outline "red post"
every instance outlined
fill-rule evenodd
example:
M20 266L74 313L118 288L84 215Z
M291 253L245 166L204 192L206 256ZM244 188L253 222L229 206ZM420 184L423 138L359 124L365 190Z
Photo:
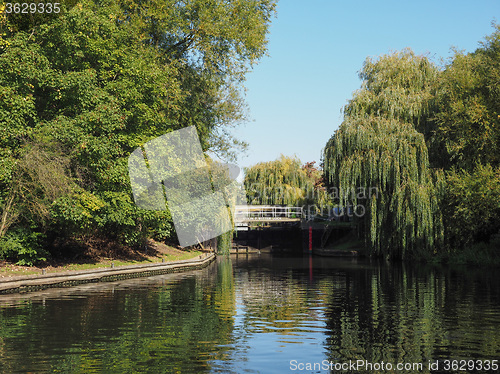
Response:
M312 252L312 226L309 226L309 251Z
M310 254L309 259L309 278L311 282L313 279L313 264L312 257Z

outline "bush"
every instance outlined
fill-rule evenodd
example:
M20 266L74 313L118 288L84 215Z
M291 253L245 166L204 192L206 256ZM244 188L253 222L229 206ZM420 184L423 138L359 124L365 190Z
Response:
M452 252L470 247L475 243L483 242L488 243L500 230L500 168L494 169L489 165L478 165L472 174L464 170L459 171L453 170L447 173L446 193L443 212L447 240Z
M114 240L122 244L133 246L144 244L145 239L149 237L162 241L171 238L174 231L169 211L149 211L138 208L132 200L129 194L122 192L104 192L100 196L83 190L70 196L66 196L57 200L52 204L51 211L54 227L53 231L58 230L57 234L70 237L89 236L94 236Z
M40 261L45 261L48 254L44 247L46 237L43 233L32 231L24 227L10 230L0 241L0 258L17 261L17 265L26 265L31 266Z

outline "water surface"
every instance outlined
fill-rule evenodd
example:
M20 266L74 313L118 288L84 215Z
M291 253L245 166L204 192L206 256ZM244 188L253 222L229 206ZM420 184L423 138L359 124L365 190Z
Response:
M486 360L500 360L500 273L492 270L463 268L436 268L416 264L408 265L380 263L367 260L309 257L281 257L261 254L220 259L204 270L40 292L32 294L0 296L0 372L150 373L231 373L366 372L363 366L337 371L334 365L359 362L392 364L392 370L367 370L371 372L414 372L418 370L395 371L397 364L422 364L422 372L430 372L429 363L438 364L439 372L460 372L443 370L447 360L466 360L475 368Z

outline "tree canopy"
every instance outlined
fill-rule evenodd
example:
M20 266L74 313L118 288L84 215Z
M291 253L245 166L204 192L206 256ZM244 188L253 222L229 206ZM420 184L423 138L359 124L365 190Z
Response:
M298 158L281 155L277 160L268 162L259 163L245 170L244 186L247 193L247 199L249 204L260 205L277 205L300 206L307 203L312 203L320 199L326 199L326 192L323 188L321 174L318 169L314 167L313 163L307 163L303 166Z
M363 82L362 87L344 109L344 122L325 146L324 157L325 169L330 183L346 191L356 188L377 189L379 196L370 196L365 208L364 224L366 237L374 253L394 257L404 257L419 250L428 250L442 238L442 227L432 173L429 167L427 147L424 136L415 129L424 126L422 119L428 115L429 100L432 96L432 87L438 71L424 56L416 56L409 49L381 57L376 61L367 59L360 73ZM352 204L358 205L356 195Z
M451 62L441 74L435 99L436 109L433 118L433 126L431 158L436 167L449 168L453 166L472 171L477 164L490 164L495 167L500 166L500 25L497 25L493 34L487 38L475 52L469 53L456 52Z
M498 207L494 202L500 188L499 171L500 118L499 75L500 27L496 24L494 33L473 53L457 52L449 64L440 69L424 56L417 56L409 49L374 59L367 58L361 71L362 86L344 109L344 121L326 145L324 152L325 175L330 184L346 190L353 187L378 187L380 196L370 199L364 222L364 233L374 253L400 257L408 255L432 255L444 248L451 254L480 241L487 243L500 235L500 223Z
M37 247L49 245L52 237L63 235L73 236L104 235L129 244L140 243L146 236L175 240L169 213L146 211L137 208L133 202L127 168L127 158L132 151L152 139L172 130L195 125L204 150L210 150L228 157L241 142L231 138L226 129L245 120L245 106L241 95L245 73L265 53L267 31L275 9L275 2L270 0L243 0L228 2L195 0L186 2L172 1L83 0L65 3L60 14L28 20L3 15L0 26L0 203L2 210L0 256L16 257L20 246L27 247L25 231L36 233ZM49 191L61 191L52 196L41 187L32 195L21 194L14 186L28 186L52 171L50 165L60 165L56 175L60 176ZM30 208L35 198L46 214L43 219ZM27 263L39 258L40 250L24 256ZM43 156L33 162L33 149L43 150Z

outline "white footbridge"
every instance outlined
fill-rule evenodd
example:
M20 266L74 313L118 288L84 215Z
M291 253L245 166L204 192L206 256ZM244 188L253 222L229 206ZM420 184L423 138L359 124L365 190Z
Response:
M236 229L244 230L251 223L275 223L296 222L300 222L304 216L303 207L297 207L276 206L260 205L237 205L235 208L234 217Z

